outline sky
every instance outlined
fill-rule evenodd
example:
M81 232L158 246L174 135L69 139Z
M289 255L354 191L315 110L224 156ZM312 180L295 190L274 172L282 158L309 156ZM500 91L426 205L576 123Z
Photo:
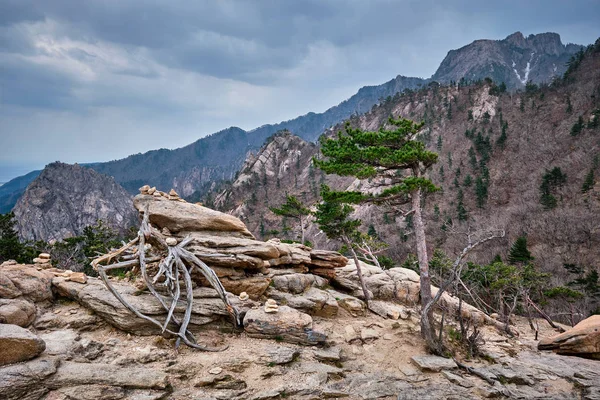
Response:
M558 32L564 43L591 44L600 36L600 0L565 1L561 0L489 1L319 0L219 1L162 0L0 0L0 183L55 161L74 163L106 161L149 150L181 147L206 135L234 125L249 130L265 124L291 119L311 111L321 112L351 96L362 86L380 84L398 75L430 77L449 50L458 48L478 39L501 39L518 30L524 34Z

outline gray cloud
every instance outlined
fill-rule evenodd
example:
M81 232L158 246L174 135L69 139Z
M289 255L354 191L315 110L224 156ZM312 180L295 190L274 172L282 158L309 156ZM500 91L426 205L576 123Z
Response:
M398 75L429 77L447 52L481 38L500 39L518 30L526 34L553 31L560 33L564 42L588 44L600 36L600 7L596 0L487 2L460 0L445 1L339 0L285 1L186 1L150 2L139 0L80 1L76 0L5 0L0 3L0 147L7 150L0 157L1 168L11 164L39 166L58 159L69 162L101 161L160 147L178 147L233 124L249 130L263 124L289 119L310 111L322 111L352 95L361 85L382 83Z

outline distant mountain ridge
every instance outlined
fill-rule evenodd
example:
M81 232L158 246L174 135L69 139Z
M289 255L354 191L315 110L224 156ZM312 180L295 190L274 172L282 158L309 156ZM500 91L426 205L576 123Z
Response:
M315 141L327 129L356 114L364 114L383 99L389 98L407 89L414 90L435 80L444 84L464 78L471 80L483 79L488 76L498 82L505 81L509 89L523 88L523 79L531 79L535 82L549 82L555 77L564 73L568 59L582 47L577 45L563 45L558 34L550 33L531 35L526 39L518 32L502 40L479 40L457 50L450 51L432 78L427 79L399 76L381 85L363 87L355 95L322 113L309 113L294 119L275 124L270 124L248 131L235 127L228 128L203 138L187 146L175 150L160 149L109 162L89 164L91 168L112 177L130 193L134 194L143 183L155 186L162 190L173 188L182 196L187 197L204 193L219 182L233 179L242 166L249 151L258 151L267 138L279 131L287 129L306 141ZM0 213L9 212L26 187L37 175L33 172L6 183L0 189Z

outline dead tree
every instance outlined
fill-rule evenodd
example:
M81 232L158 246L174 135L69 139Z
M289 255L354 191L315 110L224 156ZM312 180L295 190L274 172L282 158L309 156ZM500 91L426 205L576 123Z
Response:
M465 234L467 238L467 245L458 256L453 263L449 277L440 287L436 294L429 303L426 304L422 311L421 321L421 325L426 331L432 334L426 334L425 339L429 348L434 354L441 355L445 353L445 349L441 339L441 331L443 327L440 327L440 335L438 340L435 334L435 330L432 324L431 319L433 308L439 301L444 293L460 276L462 271L463 259L474 249L478 246L488 241L497 238L505 237L505 230L492 230L477 234L470 232L470 226Z
M193 239L187 236L179 244L169 245L165 237L155 228L150 225L148 209L143 212L143 219L137 237L119 249L95 259L91 263L94 269L98 271L99 275L108 289L127 309L138 317L150 322L161 328L163 334L169 334L177 337L176 348L182 342L190 347L206 351L223 351L227 346L219 348L211 347L198 344L195 338L188 328L191 318L193 302L193 293L191 273L197 268L216 291L232 317L236 328L242 325L241 317L237 309L229 302L226 292L214 271L194 254L185 248ZM150 293L156 297L168 314L163 322L142 313L129 303L123 297L110 282L107 275L107 271L122 268L138 268ZM120 262L104 265L100 263L109 263L133 251L137 257ZM159 262L158 271L151 277L148 271L148 263ZM181 319L175 315L175 310L178 304L185 305L185 312ZM162 255L149 257L146 253L148 248L158 249ZM158 292L156 285L160 285L166 288L168 296L164 296ZM222 254L203 254L202 257L222 257ZM174 324L175 330L169 326Z

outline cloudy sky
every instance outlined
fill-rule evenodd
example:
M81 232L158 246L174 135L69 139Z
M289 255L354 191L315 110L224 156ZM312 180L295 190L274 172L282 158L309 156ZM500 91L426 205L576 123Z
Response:
M342 0L201 1L173 0L0 0L0 183L53 161L78 162L106 161L157 148L181 147L207 134L232 126L248 129L293 118L311 111L321 112L352 95L362 86L382 83L398 75L430 77L448 51L480 38L501 39L518 30L527 34L551 31L559 33L565 43L591 44L600 34L600 0L488 1L446 0L442 1Z

